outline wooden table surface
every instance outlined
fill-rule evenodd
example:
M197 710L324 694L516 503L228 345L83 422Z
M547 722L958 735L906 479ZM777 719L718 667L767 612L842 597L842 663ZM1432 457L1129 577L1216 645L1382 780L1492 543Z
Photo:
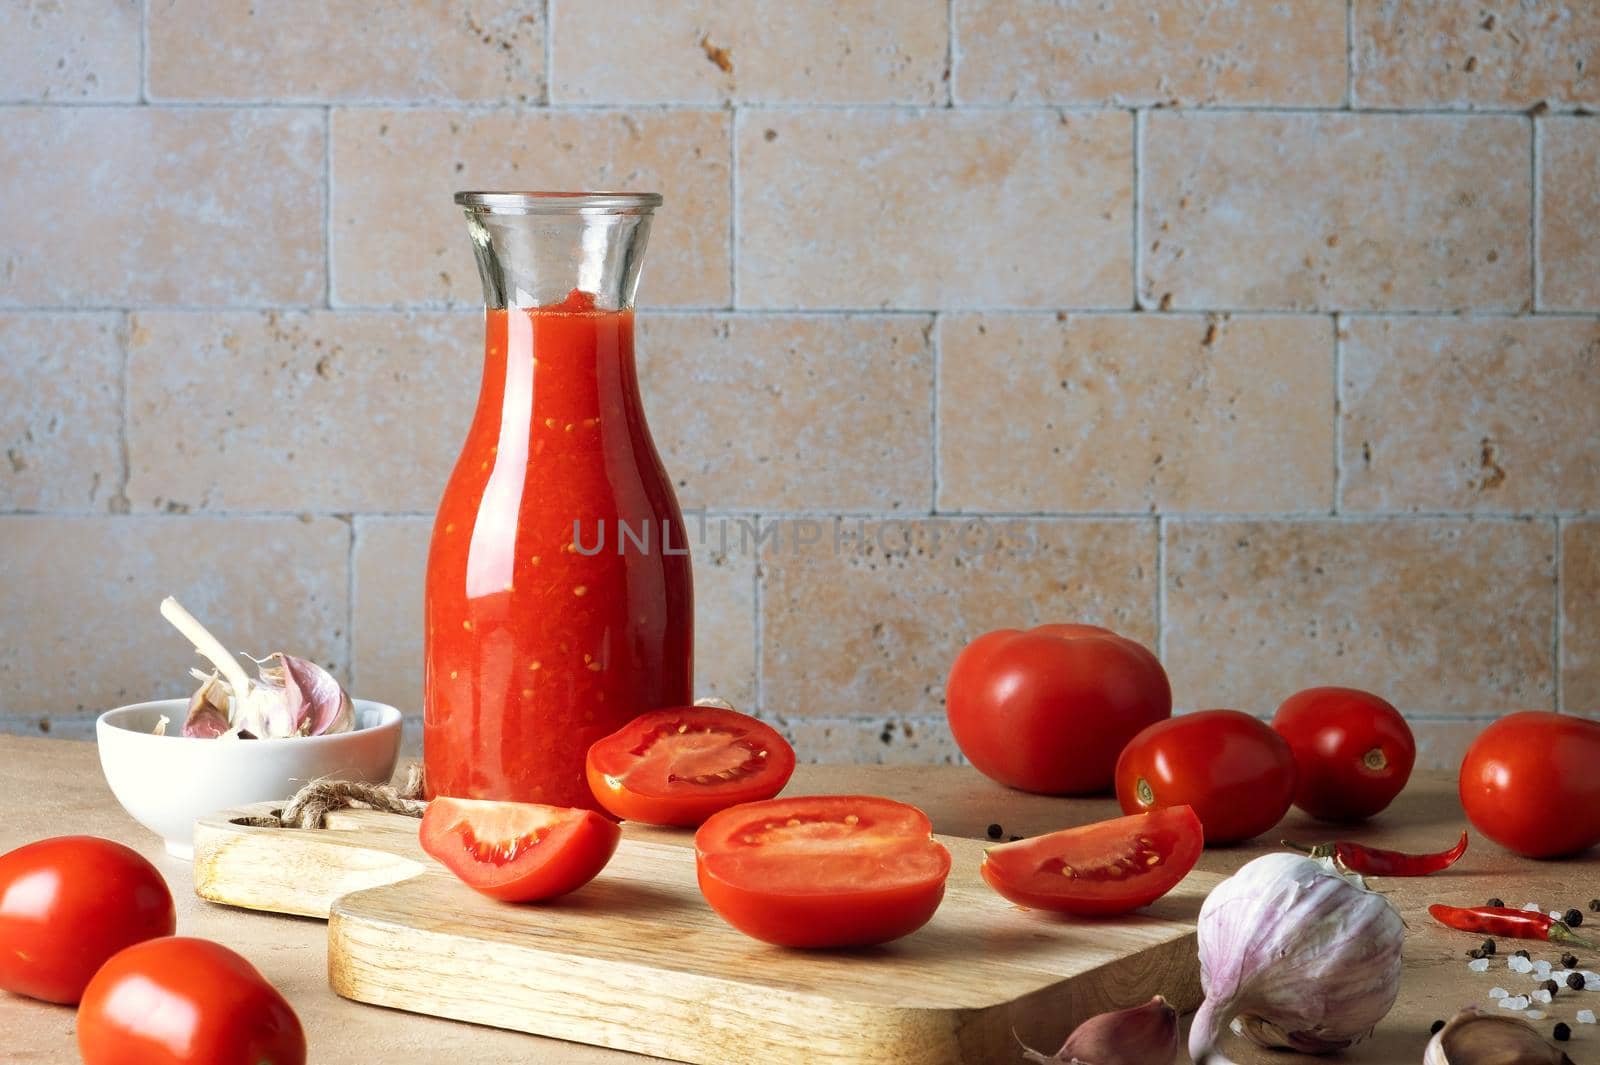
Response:
M623 1063L647 1060L616 1052L383 1010L340 1000L325 983L325 926L321 922L238 911L203 903L193 895L189 865L166 856L158 841L124 814L105 786L92 744L0 736L0 852L49 835L88 833L121 840L146 854L166 875L178 900L179 934L212 938L244 953L290 1000L306 1026L313 1062L358 1061L363 1065L430 1065L450 1061L513 1063ZM1533 900L1549 908L1581 906L1600 894L1600 850L1575 860L1547 864L1518 859L1474 835L1468 854L1456 870L1427 879L1380 881L1409 926L1401 1000L1373 1038L1337 1060L1375 1065L1420 1063L1430 1023L1467 1004L1487 1004L1486 991L1495 984L1526 992L1532 979L1505 972L1502 960L1490 974L1470 973L1464 953L1476 940L1436 927L1424 910L1431 900L1476 904L1498 895L1514 906ZM994 785L969 768L946 767L801 766L789 790L794 793L874 792L914 803L927 811L942 834L982 837L990 823L1000 823L1007 834L1029 835L1117 814L1112 800L1065 800L1020 794ZM1348 834L1354 838L1402 848L1431 849L1450 844L1464 824L1451 781L1442 775L1422 775L1379 820ZM73 1011L0 993L0 1062L65 1064L77 1062ZM1312 841L1328 837L1328 831L1294 811L1279 829L1250 846L1207 851L1199 867L1225 874L1270 849L1280 835ZM1600 1026L1576 1026L1567 1051L1578 1065L1600 1065ZM1600 991L1558 994L1543 1031L1585 1007L1600 1012ZM1234 1041L1228 1048L1240 1062L1316 1061L1259 1051ZM1584 967L1600 969L1600 957L1584 957ZM1533 956L1555 958L1556 952L1533 950Z

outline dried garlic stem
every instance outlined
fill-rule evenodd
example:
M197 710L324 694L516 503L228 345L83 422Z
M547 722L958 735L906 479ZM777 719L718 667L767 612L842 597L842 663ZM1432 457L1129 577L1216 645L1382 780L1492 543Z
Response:
M160 613L192 642L198 653L212 663L228 683L235 699L243 699L254 686L243 668L218 639L211 633L173 597L167 596L160 605Z

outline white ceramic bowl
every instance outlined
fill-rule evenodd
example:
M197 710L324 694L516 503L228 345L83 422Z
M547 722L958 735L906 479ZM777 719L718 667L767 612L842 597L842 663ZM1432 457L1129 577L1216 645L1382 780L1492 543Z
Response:
M354 699L356 729L349 733L281 739L221 740L152 734L162 714L171 719L169 729L176 733L187 714L188 699L174 699L135 704L107 711L98 718L96 728L101 767L114 796L133 818L162 837L169 854L192 861L194 820L218 811L253 803L288 799L305 783L321 777L386 784L395 770L401 741L401 714L394 706Z

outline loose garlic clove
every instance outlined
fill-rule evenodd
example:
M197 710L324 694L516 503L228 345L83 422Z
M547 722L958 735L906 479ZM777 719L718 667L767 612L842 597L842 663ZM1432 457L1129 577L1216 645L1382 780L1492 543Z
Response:
M191 697L181 735L196 738L217 738L229 730L229 697L226 686L215 672L204 679L201 685Z
M1539 1035L1533 1027L1519 1018L1485 1013L1476 1009L1467 1009L1459 1013L1430 1040L1425 1053L1424 1065L1575 1065L1570 1058Z
M1098 1015L1085 1021L1073 1031L1057 1054L1049 1057L1024 1046L1024 1058L1041 1065L1169 1065L1176 1060L1178 1045L1177 1012L1159 995L1144 1005Z
M353 731L354 726L353 702L334 677L315 662L280 652L276 657L281 661L286 701L294 734L312 736Z

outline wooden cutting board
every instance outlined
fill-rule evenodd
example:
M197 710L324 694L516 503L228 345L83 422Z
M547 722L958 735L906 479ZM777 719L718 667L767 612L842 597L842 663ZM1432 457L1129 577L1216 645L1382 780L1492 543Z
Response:
M696 886L691 834L628 824L615 858L595 882L555 903L519 906L495 902L471 891L419 850L415 820L371 811L337 811L323 830L252 828L232 820L271 809L271 804L201 820L194 828L196 893L215 903L329 920L329 983L346 998L399 1009L696 1063L948 1065L1019 1061L1017 1037L1051 1053L1081 1019L1163 994L1178 1008L1193 1008L1200 999L1194 925L1203 898L1221 877L1193 872L1172 894L1138 915L1089 922L1018 909L994 894L978 877L982 843L939 836L954 858L945 900L929 926L893 944L850 951L801 952L764 945L730 928L706 906Z

